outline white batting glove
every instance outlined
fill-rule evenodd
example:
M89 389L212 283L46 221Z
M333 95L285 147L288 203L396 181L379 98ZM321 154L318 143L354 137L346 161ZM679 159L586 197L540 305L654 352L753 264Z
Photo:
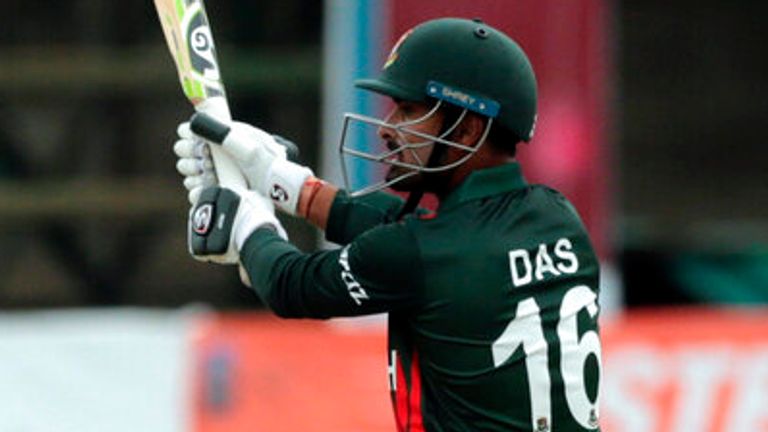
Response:
M177 171L184 177L183 183L188 192L188 199L191 205L195 205L202 190L208 187L218 185L218 180L214 168L210 150L207 143L193 134L190 129L189 123L186 122L179 125L177 132L179 139L174 144L173 149L178 158L176 166Z
M300 192L305 181L314 174L310 169L287 160L285 147L279 144L272 135L258 128L242 122L234 122L226 124L220 123L214 126L218 128L216 136L200 136L212 142L219 141L224 149L233 157L240 167L248 183L250 188L272 199L276 207L285 212L292 215L296 215ZM193 123L192 128L199 131Z

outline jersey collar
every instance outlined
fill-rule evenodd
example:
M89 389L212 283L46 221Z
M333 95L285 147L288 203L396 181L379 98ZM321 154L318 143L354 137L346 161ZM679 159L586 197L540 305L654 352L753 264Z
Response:
M517 162L511 162L506 164L490 168L483 169L472 172L462 183L443 200L438 209L438 212L447 210L460 204L469 201L503 193L526 187L527 183L522 174L520 166Z

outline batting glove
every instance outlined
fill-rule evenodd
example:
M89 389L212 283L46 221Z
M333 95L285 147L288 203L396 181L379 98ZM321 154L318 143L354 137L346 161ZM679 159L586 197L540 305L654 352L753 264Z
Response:
M188 192L188 199L191 205L195 205L202 190L208 187L214 186L218 184L218 180L214 168L213 162L208 144L203 140L194 136L189 127L189 122L180 124L177 130L179 138L175 143L173 147L174 152L178 158L176 165L176 169L184 178L183 183Z
M296 214L300 194L303 184L314 173L308 168L290 161L286 158L286 147L280 144L274 136L256 127L240 122L222 123L208 116L198 114L191 120L191 129L195 135L214 143L219 143L236 160L248 182L250 188L271 199L280 210L292 215Z
M267 227L276 231L283 239L288 240L286 232L274 213L274 207L271 201L257 193L240 188L229 189L216 186L202 190L196 205L191 209L188 227L188 244L190 253L195 259L223 264L234 264L239 262L239 254L248 237L257 229Z

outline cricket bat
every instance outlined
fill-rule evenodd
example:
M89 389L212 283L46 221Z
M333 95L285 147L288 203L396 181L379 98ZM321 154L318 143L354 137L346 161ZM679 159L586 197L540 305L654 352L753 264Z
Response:
M211 30L202 0L154 0L156 8L170 52L174 60L183 92L197 112L206 114L220 121L227 122L232 120L220 71ZM209 146L217 176L222 186L248 186L235 161L218 146Z

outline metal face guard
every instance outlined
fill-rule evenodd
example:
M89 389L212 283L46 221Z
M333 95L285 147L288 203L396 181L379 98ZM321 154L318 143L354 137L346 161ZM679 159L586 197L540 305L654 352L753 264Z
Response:
M468 111L464 109L455 122L444 132L439 136L428 134L411 129L411 127L426 121L436 114L444 101L438 100L425 116L416 119L394 124L378 118L352 113L345 113L342 133L339 148L339 152L346 191L353 197L365 195L391 186L405 179L413 176L421 172L426 173L442 172L457 167L467 160L484 144L494 119L489 117L482 135L476 146L470 147L445 138L452 133L465 117ZM393 130L397 134L399 147L393 150L384 151L378 154L359 150L347 146L348 133L350 126L353 122L358 122L378 128L383 127ZM385 165L402 167L412 170L388 181L384 180L357 190L353 190L346 159L346 155ZM433 144L441 144L462 150L468 153L459 159L449 164L434 167L428 166L416 156L414 150ZM417 163L400 162L396 155L409 150L415 157ZM418 137L425 140L413 143L407 142L406 135Z

